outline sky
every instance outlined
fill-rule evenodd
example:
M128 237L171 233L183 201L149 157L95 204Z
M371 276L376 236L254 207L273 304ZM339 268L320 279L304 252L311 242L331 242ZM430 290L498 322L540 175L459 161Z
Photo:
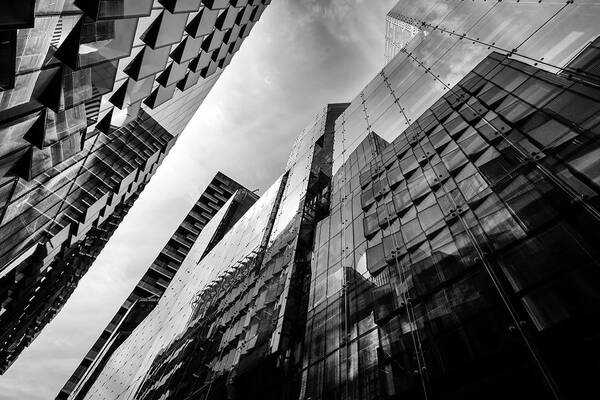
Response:
M217 171L221 171L250 189L259 189L260 194L282 173L294 139L326 104L351 101L384 65L385 16L397 0L274 0L267 9L150 182L62 310L0 379L0 400L40 400L53 399L152 262Z

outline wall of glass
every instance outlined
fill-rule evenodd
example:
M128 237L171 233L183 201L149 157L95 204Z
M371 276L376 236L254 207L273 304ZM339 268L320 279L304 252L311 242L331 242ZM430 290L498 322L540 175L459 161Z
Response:
M595 232L599 226L597 159L600 100L599 88L573 75L556 74L493 52L454 86L446 85L446 94L410 124L389 146L370 134L353 150L334 176L330 216L318 225L312 267L312 282L301 374L300 399L452 398L579 398L594 390L599 327L593 318L600 306L599 242ZM390 90L383 84L364 98L365 102L383 97ZM342 121L346 128L353 128L351 117ZM432 70L430 80L439 79Z
M400 1L390 12L402 17L404 22L417 27L421 30L401 51L363 90L354 100L337 124L334 154L334 171L338 170L349 155L372 130L388 141L397 137L420 115L491 52L496 51L532 65L536 65L553 72L561 71L564 66L598 35L596 22L600 17L600 4L596 1L569 2L553 1L536 1L468 2L456 0L447 1L431 0Z

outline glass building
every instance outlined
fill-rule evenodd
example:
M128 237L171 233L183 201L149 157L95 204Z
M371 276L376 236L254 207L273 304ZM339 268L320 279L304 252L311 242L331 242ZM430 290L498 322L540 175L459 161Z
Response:
M216 243L247 210L257 200L258 196L222 173L218 172L186 216L147 271L127 298L76 369L57 397L58 399L67 398L73 392L77 392L76 398L83 398L87 387L93 382L94 371L99 370L113 349L120 344L154 307L167 288L193 244L208 222L230 198L234 196L227 219L222 223L212 239L213 243L208 245L207 251Z
M117 211L122 212L152 175L262 14L270 0L223 1L216 0L7 0L0 5L0 140L0 372L8 367L62 306L92 262L122 217L110 218Z
M600 58L597 22L600 6L593 2L479 2L402 0L393 10L425 33L415 36L349 104L328 105L298 137L282 176L208 253L206 247L226 208L222 209L204 229L156 307L111 356L86 395L88 399L389 399L561 399L584 398L597 391L594 380L600 371L600 328L595 317L600 310L599 208Z
M206 392L205 382L218 380L221 388L226 371L242 361L249 371L274 371L276 357L286 354L296 326L303 315L303 295L296 283L309 270L313 235L317 220L327 212L327 190L331 177L334 121L348 104L333 104L326 107L300 135L295 143L284 173L224 236L208 251L212 236L226 214L229 204L225 205L203 230L167 290L154 309L113 354L84 398L115 398L175 396L182 399L190 395L197 397ZM240 334L247 331L247 341L240 340ZM205 363L215 364L215 369L205 369ZM249 385L245 389L256 391L256 387ZM181 386L169 380L169 376Z

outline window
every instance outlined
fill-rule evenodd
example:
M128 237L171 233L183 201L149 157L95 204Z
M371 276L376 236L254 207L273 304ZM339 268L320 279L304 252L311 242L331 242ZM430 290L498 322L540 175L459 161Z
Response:
M389 185L392 188L396 187L398 184L404 180L404 178L399 167L394 167L396 168L390 169L387 173L387 177Z
M419 223L417 219L414 219L409 222L402 225L401 230L404 241L407 245L411 245L411 242L415 241L423 232Z
M498 86L503 88L507 91L511 92L524 82L529 76L522 73L522 72L506 66L503 66L490 80Z
M324 272L325 271L327 267L328 257L328 245L326 244L320 248L317 253L314 266L313 277L317 276Z
M393 197L393 201L395 206L396 212L401 213L406 210L410 207L412 206L412 201L408 190L404 190L399 193Z
M499 249L525 236L525 233L512 216L506 209L503 209L482 219L481 220L481 224L488 237L490 243L494 248Z
M559 93L562 89L545 81L538 79L540 78L531 77L513 92L515 95L530 104L540 108Z
M566 91L546 105L546 108L564 117L577 124L580 124L591 116L600 113L600 105L598 102L570 91Z
M363 210L367 210L375 201L374 193L372 188L371 188L362 192L361 197L361 205L363 209Z
M531 238L504 252L499 258L504 273L515 291L520 291L566 268L574 268L591 261L585 252L574 239L572 235L564 226L559 224L551 227L537 236Z
M480 174L476 173L458 183L458 186L467 202L474 198L478 194L487 188L488 186L487 184Z
M452 173L456 171L461 167L469 162L463 153L463 152L458 149L449 154L445 155L442 159L448 170Z
M367 269L371 275L377 275L387 264L385 260L384 249L383 244L381 243L373 247L368 248L366 253L367 255Z
M569 167L578 173L589 179L589 181L596 185L596 188L600 187L600 147L593 150L586 150L568 162Z
M470 126L459 116L454 119L444 124L444 126L448 132L448 133L451 137L455 137L461 134L464 130L468 128Z
M368 215L365 216L363 220L364 232L364 233L367 238L371 236L376 233L380 229L378 221L378 216L376 211L374 211Z
M498 106L497 110L498 114L502 115L505 119L512 123L517 123L526 117L530 115L536 111L535 108L511 95L510 95Z
M342 249L341 248L341 235L339 232L338 234L332 237L329 244L329 264L327 265L333 265L338 262L341 258Z
M424 231L428 234L433 232L441 228L445 225L443 221L443 215L441 210L438 205L434 205L419 213L418 216L419 220Z
M336 294L341 289L342 285L342 278L343 280L342 273L343 271L340 262L331 268L330 268L327 274L327 295L328 297Z
M378 222L380 226L387 226L390 221L390 216L388 213L388 209L387 204L383 204L383 205L377 207L376 212L377 212Z
M557 147L577 136L577 134L568 127L551 118L551 120L528 132L526 132L530 138L534 140L542 149L548 147Z

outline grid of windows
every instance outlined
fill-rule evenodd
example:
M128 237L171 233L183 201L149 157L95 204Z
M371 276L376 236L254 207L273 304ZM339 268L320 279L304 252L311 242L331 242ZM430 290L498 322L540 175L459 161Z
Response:
M18 181L8 183L14 200L5 209L2 228L2 259L5 263L29 240L34 242L25 253L29 258L18 259L2 272L0 286L3 296L0 339L1 367L4 371L62 307L74 289L78 280L87 270L133 202L173 144L174 138L142 114L138 121L107 136L97 135L87 157L81 157L75 164L42 185L36 180L25 183ZM46 244L38 247L37 240ZM127 203L127 207L121 207L120 203Z
M301 378L301 398L380 398L412 396L440 398L480 398L492 392L499 396L550 398L557 394L577 398L592 390L594 371L591 352L599 329L592 316L599 311L598 290L600 286L598 229L597 186L593 165L598 143L595 133L600 94L594 86L546 72L493 52L389 145L369 134L334 176L330 216L319 224L312 266L313 280Z

